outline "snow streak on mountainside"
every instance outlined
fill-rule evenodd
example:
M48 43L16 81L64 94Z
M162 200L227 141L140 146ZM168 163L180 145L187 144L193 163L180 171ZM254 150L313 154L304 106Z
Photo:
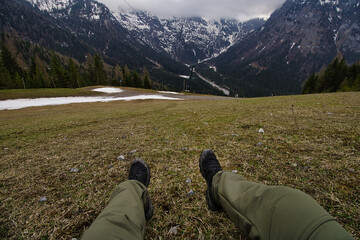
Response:
M160 19L145 12L140 11L136 12L119 12L114 14L118 21L136 37L144 43L149 45L158 51L167 53L175 59L188 64L196 63L202 60L215 57L225 51L235 43L242 39L248 32L252 31L260 26L265 22L261 19L257 19L242 23L236 20L209 20L202 18L195 17L191 18L182 18Z

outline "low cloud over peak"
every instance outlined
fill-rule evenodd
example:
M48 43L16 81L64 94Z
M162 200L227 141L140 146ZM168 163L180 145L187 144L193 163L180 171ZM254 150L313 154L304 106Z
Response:
M211 19L227 18L230 19L238 19L242 21L258 17L266 18L270 16L271 13L282 5L286 0L221 0L223 1L215 0L154 0L150 1L146 0L97 0L100 2L104 3L113 11L135 8L137 10L144 10L159 17L203 17Z

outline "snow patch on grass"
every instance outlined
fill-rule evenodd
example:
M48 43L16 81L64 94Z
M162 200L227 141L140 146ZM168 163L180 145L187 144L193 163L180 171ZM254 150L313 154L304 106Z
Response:
M123 90L119 88L105 87L103 88L98 88L91 90L96 92L111 93L118 93L123 92Z
M182 95L184 94L182 93L168 91L158 91L159 93L166 94Z
M36 107L54 105L61 105L75 103L88 103L99 102L122 101L145 100L184 100L177 98L173 98L160 95L136 95L138 96L122 97L68 97L46 98L24 99L20 99L0 101L0 110L12 110L30 107Z

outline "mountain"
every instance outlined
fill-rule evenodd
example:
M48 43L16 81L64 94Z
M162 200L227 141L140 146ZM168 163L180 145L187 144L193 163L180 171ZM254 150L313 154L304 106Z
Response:
M184 18L178 18L174 17L170 19L162 19L142 11L122 11L114 14L117 19L130 33L133 37L148 45L159 52L168 54L175 60L188 64L194 64L209 58L215 57L226 50L234 44L242 39L248 33L258 28L264 23L264 19L254 19L243 23L236 20L228 20L224 19L216 20L208 20L200 17Z
M261 28L254 31L217 58L199 66L199 70L209 73L209 67L218 71L210 73L217 82L232 88L233 92L245 96L264 96L274 94L289 94L300 93L302 84L310 74L318 71L323 67L327 65L339 54L344 55L349 64L360 59L360 3L356 0L287 0L280 9L275 11Z
M141 70L145 65L158 84L173 90L183 90L184 85L192 86L190 90L205 93L220 93L202 79L211 80L224 89L231 89L232 95L249 96L265 96L273 94L289 94L300 93L303 82L312 73L317 72L339 55L345 56L348 63L352 63L360 59L360 3L356 0L287 0L280 9L276 10L265 23L260 18L243 23L233 20L209 20L202 18L180 18L162 19L141 11L135 12L124 11L113 13L104 5L93 0L14 0L10 1L0 1L0 31L14 33L23 39L74 58L84 63L88 54L99 54L108 64L124 66L126 64L132 69ZM184 80L183 75L192 76L191 80ZM187 65L193 65L192 69L193 75Z
M13 34L32 44L36 44L76 59L81 63L85 63L87 54L98 54L109 64L114 66L118 64L122 67L127 64L131 69L141 70L145 65L153 77L153 81L158 82L158 86L174 90L183 90L183 79L178 75L189 75L190 71L188 67L183 64L172 59L168 56L160 53L145 45L132 37L126 28L121 25L105 5L92 0L13 0L11 1L0 1L0 30L2 33ZM194 85L197 91L207 91L216 93L217 91L208 84L200 83Z
M13 33L23 39L60 53L65 56L70 56L84 63L88 54L98 54L110 65L127 65L131 68L141 70L145 65L155 81L159 82L158 86L164 86L169 89L180 91L183 90L184 80L181 76L190 76L190 69L184 64L192 64L215 56L224 51L237 41L243 38L246 33L252 31L263 23L263 20L253 20L246 23L240 23L234 20L227 20L211 21L200 18L166 19L160 19L143 12L132 12L112 13L105 5L93 0L15 0L11 1L0 1L0 31ZM203 93L223 94L195 75L187 85L191 86L191 91Z

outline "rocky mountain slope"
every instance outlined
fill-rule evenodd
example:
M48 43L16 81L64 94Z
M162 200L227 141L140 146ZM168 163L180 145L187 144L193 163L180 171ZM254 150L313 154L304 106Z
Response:
M87 24L96 22L100 22L100 27L109 29L112 33L116 34L118 38L122 38L134 45L139 45L147 46L159 52L167 55L180 62L188 64L196 63L205 59L215 57L243 38L248 33L261 26L265 21L261 19L256 19L243 23L236 20L208 20L201 18L180 18L162 19L142 11L130 11L124 10L121 12L111 13L105 5L92 0L26 0L42 11L48 13L56 19L61 19L66 23L66 27L74 33L78 37L87 39L96 34L93 30L79 23L84 22ZM104 46L102 50L105 54L112 53L107 43L100 42L96 44Z
M244 96L253 96L279 94L299 93L304 80L312 73L317 71L332 61L337 54L343 54L349 63L360 60L360 3L356 0L287 0L282 7L272 14L263 27L253 32L222 55L209 63L210 66L215 65L219 73L227 76L216 80L232 87L233 91Z
M264 19L255 19L242 23L236 20L228 20L224 19L218 20L209 20L197 17L189 18L181 18L161 19L157 17L141 11L136 12L125 11L114 13L121 25L128 29L132 36L136 38L160 52L168 53L171 57L181 62L188 64L193 64L206 59L215 57L224 52L235 43L239 41L248 33L258 28L264 23Z

